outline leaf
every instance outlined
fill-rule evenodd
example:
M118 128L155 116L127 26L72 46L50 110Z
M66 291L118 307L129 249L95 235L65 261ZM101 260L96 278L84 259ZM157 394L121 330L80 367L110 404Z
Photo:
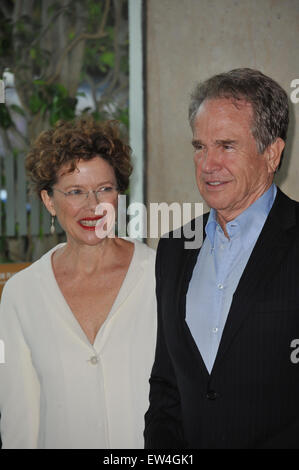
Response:
M51 126L55 126L54 125L59 119L59 117L57 113L55 112L51 112L50 114L49 121Z
M101 53L100 60L101 64L103 64L107 65L112 68L114 67L114 60L115 56L113 52L106 52L102 54Z
M123 123L128 130L129 126L129 115L128 108L123 108L125 109L118 109L118 111L116 114L116 119Z
M29 100L29 105L30 109L34 115L35 114L40 110L40 109L43 104L43 102L37 94L32 94Z
M23 116L25 116L26 115L23 109L19 106L15 104L11 104L13 105L10 105L10 109L15 112Z
M53 99L53 107L58 107L59 105L59 96L55 95Z
M16 158L17 158L20 152L20 150L18 148L14 147L12 149L12 153L15 159Z
M10 115L9 111L7 107L4 103L1 103L0 106L0 127L7 129L12 126L13 122Z
M68 94L68 91L67 90L63 85L59 84L55 84L55 86L54 86L56 90L61 97L66 98Z
M25 30L25 26L23 22L24 21L19 20L17 21L16 21L15 25L16 29L19 33L23 32Z
M43 80L37 79L35 80L33 80L33 82L34 84L39 86L40 85L44 85L47 83Z
M107 28L109 40L110 38L113 41L114 40L115 32L113 27L109 26Z
M42 117L43 115L44 117L45 112L46 112L48 107L46 103L43 103L40 109Z
M47 9L47 12L49 16L53 13L55 13L55 11L61 7L60 2L56 1L57 2L53 2Z
M37 56L37 52L35 48L31 48L30 51L30 56L32 60L35 60Z
M91 114L94 119L94 120L99 121L103 120L106 118L102 115L104 114L102 113L97 110L92 113Z
M90 19L93 20L101 15L101 5L96 2L89 2L88 8L89 10Z

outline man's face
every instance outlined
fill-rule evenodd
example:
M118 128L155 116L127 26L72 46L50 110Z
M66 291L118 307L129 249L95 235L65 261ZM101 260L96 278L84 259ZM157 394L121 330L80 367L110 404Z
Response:
M233 220L263 194L270 186L272 182L275 168L270 164L269 155L267 151L262 154L258 153L256 142L252 134L251 128L253 111L251 104L244 101L237 102L224 98L205 100L200 107L194 121L193 135L194 157L197 183L200 193L210 207L214 209L227 220Z

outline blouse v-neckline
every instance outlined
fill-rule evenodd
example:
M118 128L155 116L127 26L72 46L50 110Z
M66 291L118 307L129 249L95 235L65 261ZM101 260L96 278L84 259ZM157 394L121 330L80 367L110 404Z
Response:
M56 301L58 305L57 306L62 315L63 319L67 322L73 331L78 335L81 340L98 353L103 347L106 341L108 334L107 326L111 323L111 319L115 316L120 307L136 286L141 277L141 274L143 269L141 263L138 263L138 255L139 245L134 240L126 239L134 244L134 251L129 266L117 295L116 296L109 313L97 333L93 345L89 340L82 327L71 309L62 292L59 286L54 273L52 263L52 254L58 249L64 246L67 243L62 243L56 246L42 257L43 265L48 273L48 277L43 278L48 280L50 284L45 285L47 290L50 288L56 293L53 296L53 302ZM53 308L52 303L50 308Z

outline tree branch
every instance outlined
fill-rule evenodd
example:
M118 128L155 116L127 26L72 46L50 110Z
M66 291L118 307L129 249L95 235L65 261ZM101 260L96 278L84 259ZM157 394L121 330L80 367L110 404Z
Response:
M5 129L1 128L0 129L0 133L4 147L5 155L8 155L13 152L11 143L9 138L8 133Z
M4 2L2 2L1 6L0 4L0 9L3 13L5 17L5 18L10 19L12 18L13 12L8 9Z
M87 82L89 85L91 90L91 94L92 96L95 109L96 110L97 110L97 106L96 91L96 86L92 78L92 77L87 74L86 73L86 78Z
M55 21L59 15L65 11L67 11L68 7L62 7L53 15L40 33L32 42L30 47L32 47L41 40L43 36L47 33L48 30Z
M20 138L27 148L29 145L29 141L22 133L17 127L14 123L13 126L10 130L17 136Z
M94 85L96 90L98 89L105 88L105 86L109 83L113 76L113 71L114 70L110 69L105 78L102 80L98 82Z
M110 0L106 0L105 4L105 8L101 23L99 28L96 33L82 33L72 40L70 44L63 50L59 60L56 67L54 74L47 80L47 84L50 85L56 80L60 73L63 66L64 61L66 57L69 53L77 44L83 40L98 39L105 37L108 34L104 30L106 24L110 6Z
M119 38L119 34L121 19L122 0L114 0L113 3L114 3L115 19L115 31L116 33L114 39L114 44L115 58L113 70L113 78L105 93L104 94L109 96L112 92L116 85L118 78L119 71L120 67L120 55Z

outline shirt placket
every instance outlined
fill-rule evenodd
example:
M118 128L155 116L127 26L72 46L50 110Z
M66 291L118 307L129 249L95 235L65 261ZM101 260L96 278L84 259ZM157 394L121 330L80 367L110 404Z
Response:
M229 273L231 269L234 253L233 254L234 246L233 241L226 238L219 225L216 232L215 241L214 257L216 277L216 284L215 289L216 293L215 298L216 303L214 312L216 313L212 327L211 336L212 334L212 339L211 344L213 356L216 356L221 338L220 333L222 331L220 327L223 310L225 304L226 286L228 279Z

